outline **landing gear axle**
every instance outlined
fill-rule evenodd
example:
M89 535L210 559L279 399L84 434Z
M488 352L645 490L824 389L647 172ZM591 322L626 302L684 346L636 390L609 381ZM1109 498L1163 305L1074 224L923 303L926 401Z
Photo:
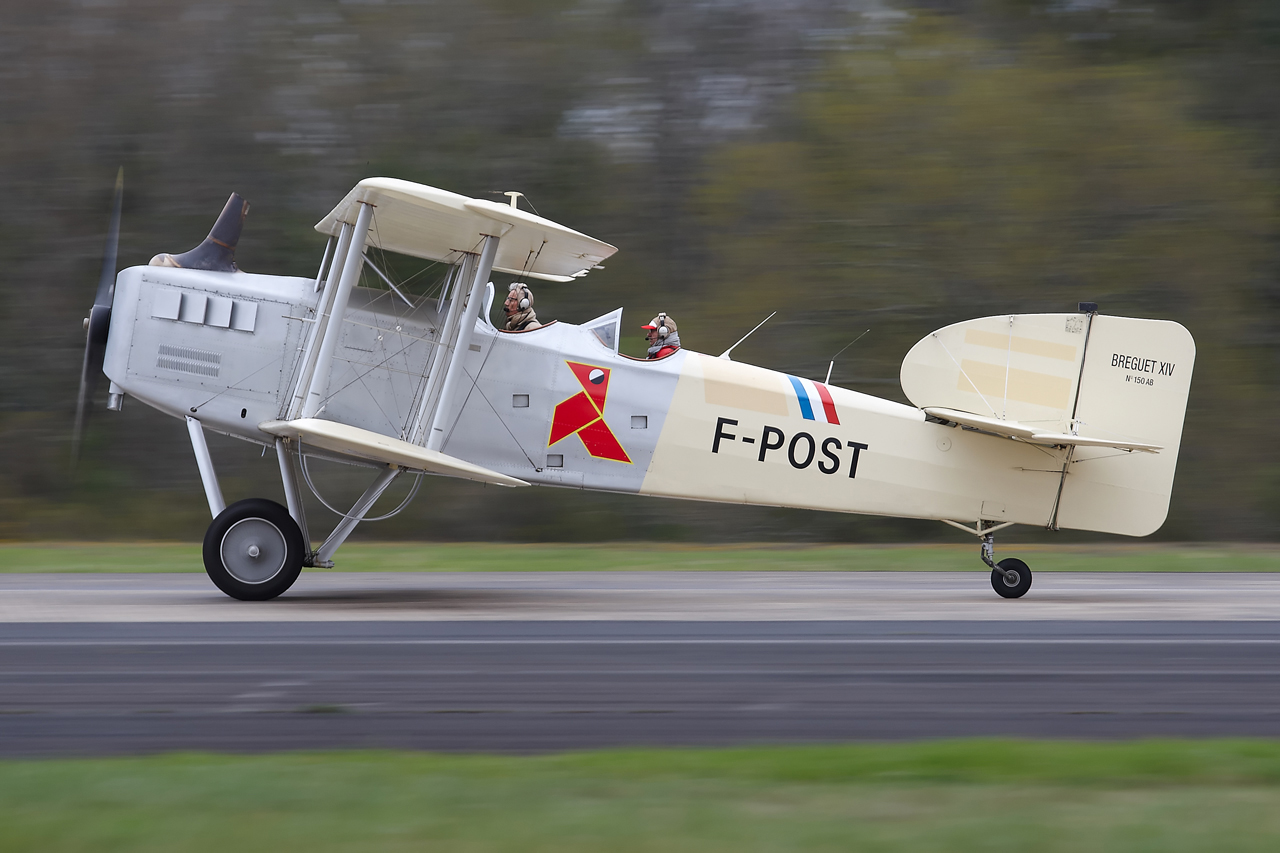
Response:
M229 505L214 519L205 536L203 554L206 571L216 586L232 598L249 601L269 600L288 590L300 574L307 551L301 531L284 507L272 501L261 499L248 499Z
M1023 597L1032 585L1032 573L1026 563L1016 558L1006 558L997 564L994 560L994 533L984 533L981 538L981 554L984 563L992 568L991 583L995 592L1002 597L1011 599Z
M1016 558L1005 558L993 570L991 576L991 584L996 593L1005 598L1020 598L1030 589L1032 582L1032 574L1026 563Z

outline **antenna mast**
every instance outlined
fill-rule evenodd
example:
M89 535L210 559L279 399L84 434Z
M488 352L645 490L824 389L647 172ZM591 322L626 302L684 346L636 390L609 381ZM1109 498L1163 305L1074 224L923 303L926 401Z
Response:
M731 351L748 338L752 334L770 320L774 316L776 315L777 311L774 311L750 331L735 343L722 353L719 357L726 360L731 360L730 355Z
M823 384L829 384L832 371L835 359L869 332L869 329L865 331L835 354L829 363L829 367Z

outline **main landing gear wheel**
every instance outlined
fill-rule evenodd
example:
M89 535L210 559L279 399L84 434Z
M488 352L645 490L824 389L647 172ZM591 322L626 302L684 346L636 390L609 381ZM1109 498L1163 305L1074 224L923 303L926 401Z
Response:
M996 593L1005 598L1020 598L1029 590L1032 584L1032 573L1026 563L1016 558L1007 558L998 563L998 569L993 569L991 575L991 584Z
M306 549L300 529L283 506L265 499L247 499L232 504L216 517L206 532L203 547L203 557L206 570L213 583L228 596L244 601L261 601L275 598L290 588L301 572Z

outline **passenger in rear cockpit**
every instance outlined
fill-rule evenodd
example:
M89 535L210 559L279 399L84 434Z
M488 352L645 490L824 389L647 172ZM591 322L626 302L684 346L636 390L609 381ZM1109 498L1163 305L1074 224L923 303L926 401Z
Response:
M510 284L508 296L504 302L504 313L508 319L502 331L516 332L540 328L542 324L537 319L537 315L533 308L534 297L528 286L520 282Z
M646 331L646 339L649 344L647 359L659 359L675 353L681 346L675 321L663 311L651 321L641 328Z

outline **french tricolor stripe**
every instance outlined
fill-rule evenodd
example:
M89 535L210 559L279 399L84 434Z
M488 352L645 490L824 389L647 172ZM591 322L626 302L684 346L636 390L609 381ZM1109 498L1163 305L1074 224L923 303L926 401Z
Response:
M839 419L829 390L824 384L789 375L790 382L797 396L802 415L805 419L839 425Z

